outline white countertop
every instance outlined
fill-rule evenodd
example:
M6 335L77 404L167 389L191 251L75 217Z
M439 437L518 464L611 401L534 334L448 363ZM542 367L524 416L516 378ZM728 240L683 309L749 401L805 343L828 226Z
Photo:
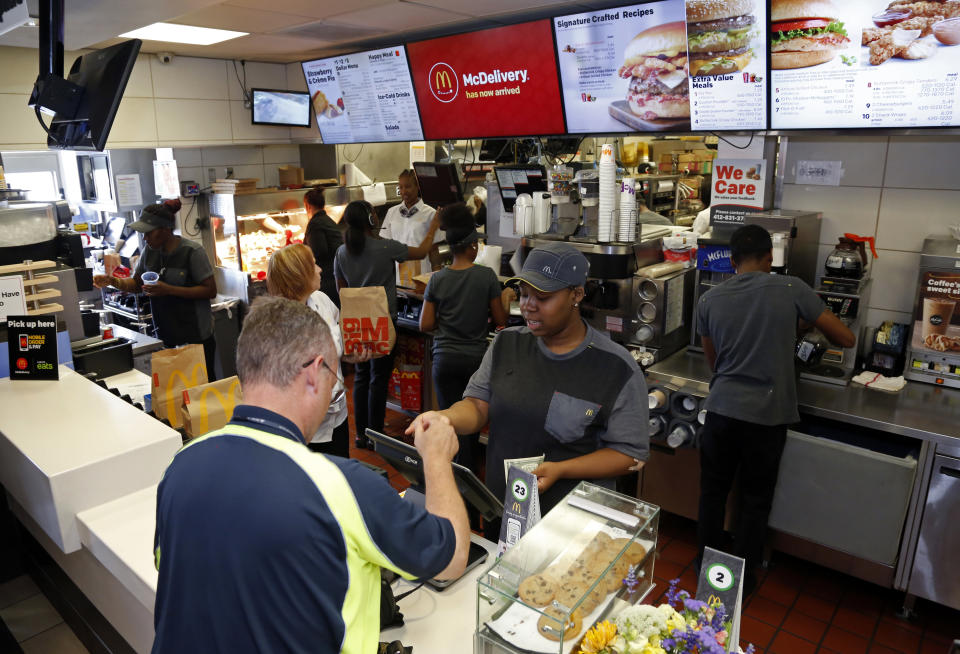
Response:
M404 616L405 625L381 632L380 641L400 640L406 646L413 646L415 654L444 654L455 651L471 651L476 624L477 580L491 565L496 555L497 545L476 535L471 535L472 541L483 546L490 553L487 559L442 592L425 585L398 603L399 610ZM398 595L413 588L415 584L402 579L394 584L394 593Z
M81 545L76 524L77 513L158 483L163 472L183 442L177 432L64 366L60 366L58 381L14 381L0 378L0 482L66 554L78 550Z

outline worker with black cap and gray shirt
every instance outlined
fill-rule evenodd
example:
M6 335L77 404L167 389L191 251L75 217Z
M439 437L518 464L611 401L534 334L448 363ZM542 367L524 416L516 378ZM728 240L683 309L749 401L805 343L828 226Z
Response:
M478 254L480 234L475 230L475 217L463 202L441 208L439 221L446 226L446 240L453 254L452 265L432 274L426 287L419 325L422 332L433 332L432 359L432 375L439 409L447 409L461 399L471 377L479 367L488 346L489 317L499 329L506 325L507 313L501 301L502 289L496 273L489 267L474 264ZM455 461L479 474L479 442L477 434L459 434L459 453Z
M799 421L794 360L794 346L800 322L812 323L832 342L845 348L855 345L855 335L825 305L818 295L800 279L785 275L771 275L773 245L769 232L760 225L746 225L736 230L730 237L731 259L737 274L700 297L696 312L696 325L702 339L705 358L713 373L706 405L707 414L699 446L701 467L698 530L699 551L696 564L699 568L705 546L727 551L745 559L744 597L755 589L769 513L771 509L788 425ZM732 549L726 543L724 531L726 500L738 471L740 480L739 513Z
M542 510L549 511L583 479L612 488L617 477L639 469L649 454L647 394L643 373L628 351L586 323L579 313L589 264L584 255L570 244L557 242L531 251L515 281L519 282L520 309L527 326L503 329L485 354L480 367L472 377L461 401L439 413L448 419L458 434L476 433L489 423L485 483L496 496L504 497L506 479L504 468L513 460L543 455L544 460L533 472L537 476ZM438 415L431 411L416 418L407 433L413 433L423 419L428 423ZM500 524L484 525L487 538L497 539Z
M169 200L159 204L149 205L142 210L140 218L129 226L144 235L146 245L139 258L133 276L129 278L101 275L94 276L94 284L99 288L110 286L129 292L144 292L151 300L152 313L158 336L167 348L190 344L202 344L204 348L208 379L215 380L215 342L213 334L213 318L209 300L216 296L217 292L213 269L202 245L174 234L175 216L181 206L180 200ZM150 272L156 273L159 277L155 283L143 282L143 275Z

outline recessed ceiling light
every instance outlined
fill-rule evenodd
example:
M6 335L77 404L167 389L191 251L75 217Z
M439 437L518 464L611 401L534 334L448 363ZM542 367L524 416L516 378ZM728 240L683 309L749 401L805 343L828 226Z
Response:
M209 45L247 35L247 32L232 31L169 23L159 22L119 35L123 37L166 42L200 45Z

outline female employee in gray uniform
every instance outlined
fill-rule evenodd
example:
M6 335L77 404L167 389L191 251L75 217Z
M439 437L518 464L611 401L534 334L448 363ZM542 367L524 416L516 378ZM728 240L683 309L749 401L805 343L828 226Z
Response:
M344 244L339 247L334 258L334 271L338 293L342 288L381 286L385 289L389 313L395 323L397 297L395 279L395 262L423 259L429 252L439 222L434 215L423 241L415 248L397 241L379 237L380 224L372 206L364 201L353 201L346 206L343 216L345 225ZM366 448L370 444L365 434L367 426L382 433L384 424L388 386L393 367L395 348L388 355L356 365L353 392L354 414L357 447Z
M94 285L100 288L110 285L127 292L143 292L151 298L152 313L158 336L167 348L196 343L204 346L208 380L215 380L215 342L213 334L213 318L209 300L217 295L217 290L212 267L202 246L196 242L174 235L175 217L181 206L180 200L169 200L161 204L150 205L144 208L139 219L129 226L143 234L147 246L141 254L132 278L101 275L94 276ZM159 273L159 281L154 284L143 284L142 275L150 271Z
M504 461L544 455L545 460L536 470L543 512L550 510L582 479L613 487L613 478L639 468L648 455L646 386L642 371L625 349L588 325L581 317L578 306L583 297L588 265L584 255L567 243L555 243L530 251L520 275L520 307L527 326L506 329L498 334L468 386L461 401L439 413L449 419L458 434L476 433L489 422L489 436L486 465L486 485L501 499L505 492ZM420 420L438 417L434 411L420 415L407 431L412 434ZM486 537L496 540L499 524L485 526Z

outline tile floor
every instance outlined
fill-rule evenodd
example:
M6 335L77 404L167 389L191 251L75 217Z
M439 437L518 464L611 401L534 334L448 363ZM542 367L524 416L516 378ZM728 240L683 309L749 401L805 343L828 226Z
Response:
M774 553L769 570L763 573L757 592L745 600L741 631L742 646L752 642L760 654L947 654L952 638L960 638L960 612L921 600L916 601L917 617L906 622L895 615L903 599L901 594L786 555ZM29 578L22 577L0 585L0 616L25 654L81 654L87 651ZM697 582L693 566L697 548L694 522L669 514L662 514L655 574L657 585L648 600L660 604L669 580L680 577L682 587L692 592ZM385 469L393 486L399 490L409 486L401 476L372 451L355 449L351 418L351 456ZM409 416L388 410L384 432L399 437L410 421Z
M87 654L88 650L84 647L56 610L28 576L22 575L0 585L0 618L13 639L0 637L0 651L13 654Z
M916 604L917 617L906 622L895 615L902 604L903 594L867 583L841 573L779 553L774 553L768 570L763 573L757 591L746 599L741 628L742 647L753 642L758 653L787 654L947 654L952 639L960 637L960 612L920 599ZM696 585L693 563L696 553L695 523L670 514L662 514L655 574L657 585L650 601L658 604L664 601L663 593L669 580L680 577L682 587L692 592Z

